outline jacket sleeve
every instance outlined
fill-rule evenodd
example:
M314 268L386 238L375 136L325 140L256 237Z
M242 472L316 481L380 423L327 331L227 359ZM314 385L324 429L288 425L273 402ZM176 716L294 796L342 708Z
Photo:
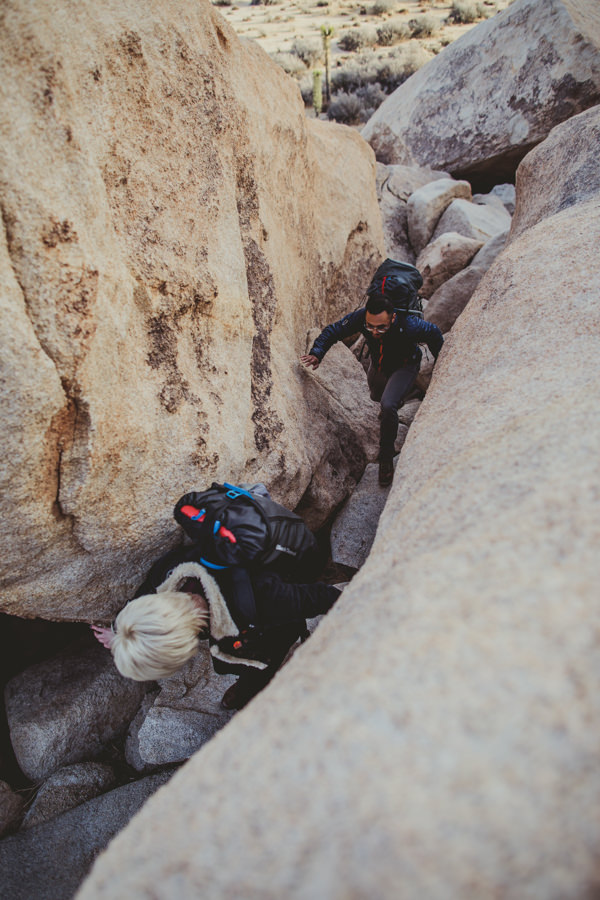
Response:
M434 324L415 316L408 316L406 320L406 333L417 343L425 343L436 359L444 343L444 339L441 330Z
M304 584L284 582L277 574L262 572L252 578L256 596L259 625L265 631L287 623L315 617L328 611L340 595L340 590L333 586L319 582Z
M310 355L315 356L320 362L326 353L334 343L359 332L364 324L365 316L365 310L362 308L348 315L334 323L327 326L316 339L310 351Z

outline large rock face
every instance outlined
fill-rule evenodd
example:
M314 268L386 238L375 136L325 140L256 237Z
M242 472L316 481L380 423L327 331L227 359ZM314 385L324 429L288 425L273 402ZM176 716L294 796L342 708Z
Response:
M598 394L600 390L600 192L532 224L499 255L446 341L429 390L405 443L370 558L313 636L269 686L174 777L98 860L79 900L149 896L285 898L416 898L584 898L597 892L600 833L600 693L597 550L600 531ZM547 157L542 180L548 193L565 183ZM586 133L560 128L550 137L559 146ZM539 187L519 181L521 196Z
M3 426L1 446L2 536L1 609L12 614L60 619L109 618L124 602L153 558L176 541L172 507L182 492L218 480L263 480L281 502L295 506L331 453L342 457L341 482L355 483L344 464L334 412L328 432L310 441L313 417L304 400L305 381L297 363L310 327L324 324L353 308L385 252L375 191L373 152L352 129L307 121L296 85L255 44L242 44L207 0L173 3L127 0L19 3L3 3L1 19L0 199L3 227L0 237L0 313ZM341 402L343 430L353 417Z
M558 123L600 101L600 6L596 0L516 0L509 8L467 32L398 88L379 108L361 131L384 164L424 165L448 170L454 176L474 178L493 173L493 183L504 177L511 178L520 159Z

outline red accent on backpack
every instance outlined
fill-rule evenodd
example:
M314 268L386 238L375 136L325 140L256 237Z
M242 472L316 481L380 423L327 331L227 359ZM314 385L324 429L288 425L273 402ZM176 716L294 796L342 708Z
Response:
M188 505L181 507L181 512L189 518L193 519L199 516L200 510L192 506ZM201 522L204 517L203 515L201 519L196 519Z
M237 540L233 533L228 529L223 526L221 526L218 531L219 535L229 540L231 543L236 544Z

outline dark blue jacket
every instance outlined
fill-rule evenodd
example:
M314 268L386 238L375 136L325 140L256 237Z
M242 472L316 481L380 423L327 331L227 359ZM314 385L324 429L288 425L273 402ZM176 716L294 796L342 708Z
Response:
M315 341L309 353L321 360L333 344L360 332L364 335L374 367L388 375L400 368L410 366L418 369L422 356L418 343L425 343L436 359L444 342L440 329L432 323L423 320L417 316L397 311L389 331L382 335L373 335L365 327L366 308L362 307L325 328Z

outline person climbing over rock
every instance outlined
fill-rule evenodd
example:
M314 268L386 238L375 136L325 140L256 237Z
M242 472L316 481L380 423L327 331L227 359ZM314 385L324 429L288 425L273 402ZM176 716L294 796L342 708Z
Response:
M314 342L308 354L301 356L299 361L307 368L316 369L333 343L361 333L365 338L370 356L370 364L367 377L371 400L381 403L380 421L379 482L384 487L393 481L394 446L398 429L398 410L412 389L419 371L422 353L418 343L425 343L436 359L444 342L440 329L435 325L423 320L419 302L412 311L411 305L423 280L415 267L387 259L375 274L367 291L368 297L366 305L325 328Z
M239 679L224 693L221 703L225 709L241 709L271 680L295 642L308 636L305 619L326 613L339 597L342 588L318 582L307 584L286 583L275 572L250 572L256 607L256 618L250 622L238 604L235 581L231 570L210 571L199 562L190 560L190 547L182 547L165 555L153 567L143 586L148 592L131 600L117 616L113 627L91 626L96 638L111 651L117 668L123 676L139 681L154 680L169 677L196 655L200 639L208 639L214 669L219 674L237 674Z
M162 557L153 565L133 600L117 616L114 630L92 625L97 640L110 649L121 674L136 680L153 680L170 676L196 654L200 637L208 638L215 672L239 674L239 679L225 694L221 703L228 709L240 709L269 682L298 638L307 638L306 619L328 612L341 590L320 582L296 583L300 572L304 582L314 579L314 567L321 555L314 537L299 516L272 500L264 484L238 485L213 483L209 490L184 494L175 506L174 516L190 543L179 546Z

